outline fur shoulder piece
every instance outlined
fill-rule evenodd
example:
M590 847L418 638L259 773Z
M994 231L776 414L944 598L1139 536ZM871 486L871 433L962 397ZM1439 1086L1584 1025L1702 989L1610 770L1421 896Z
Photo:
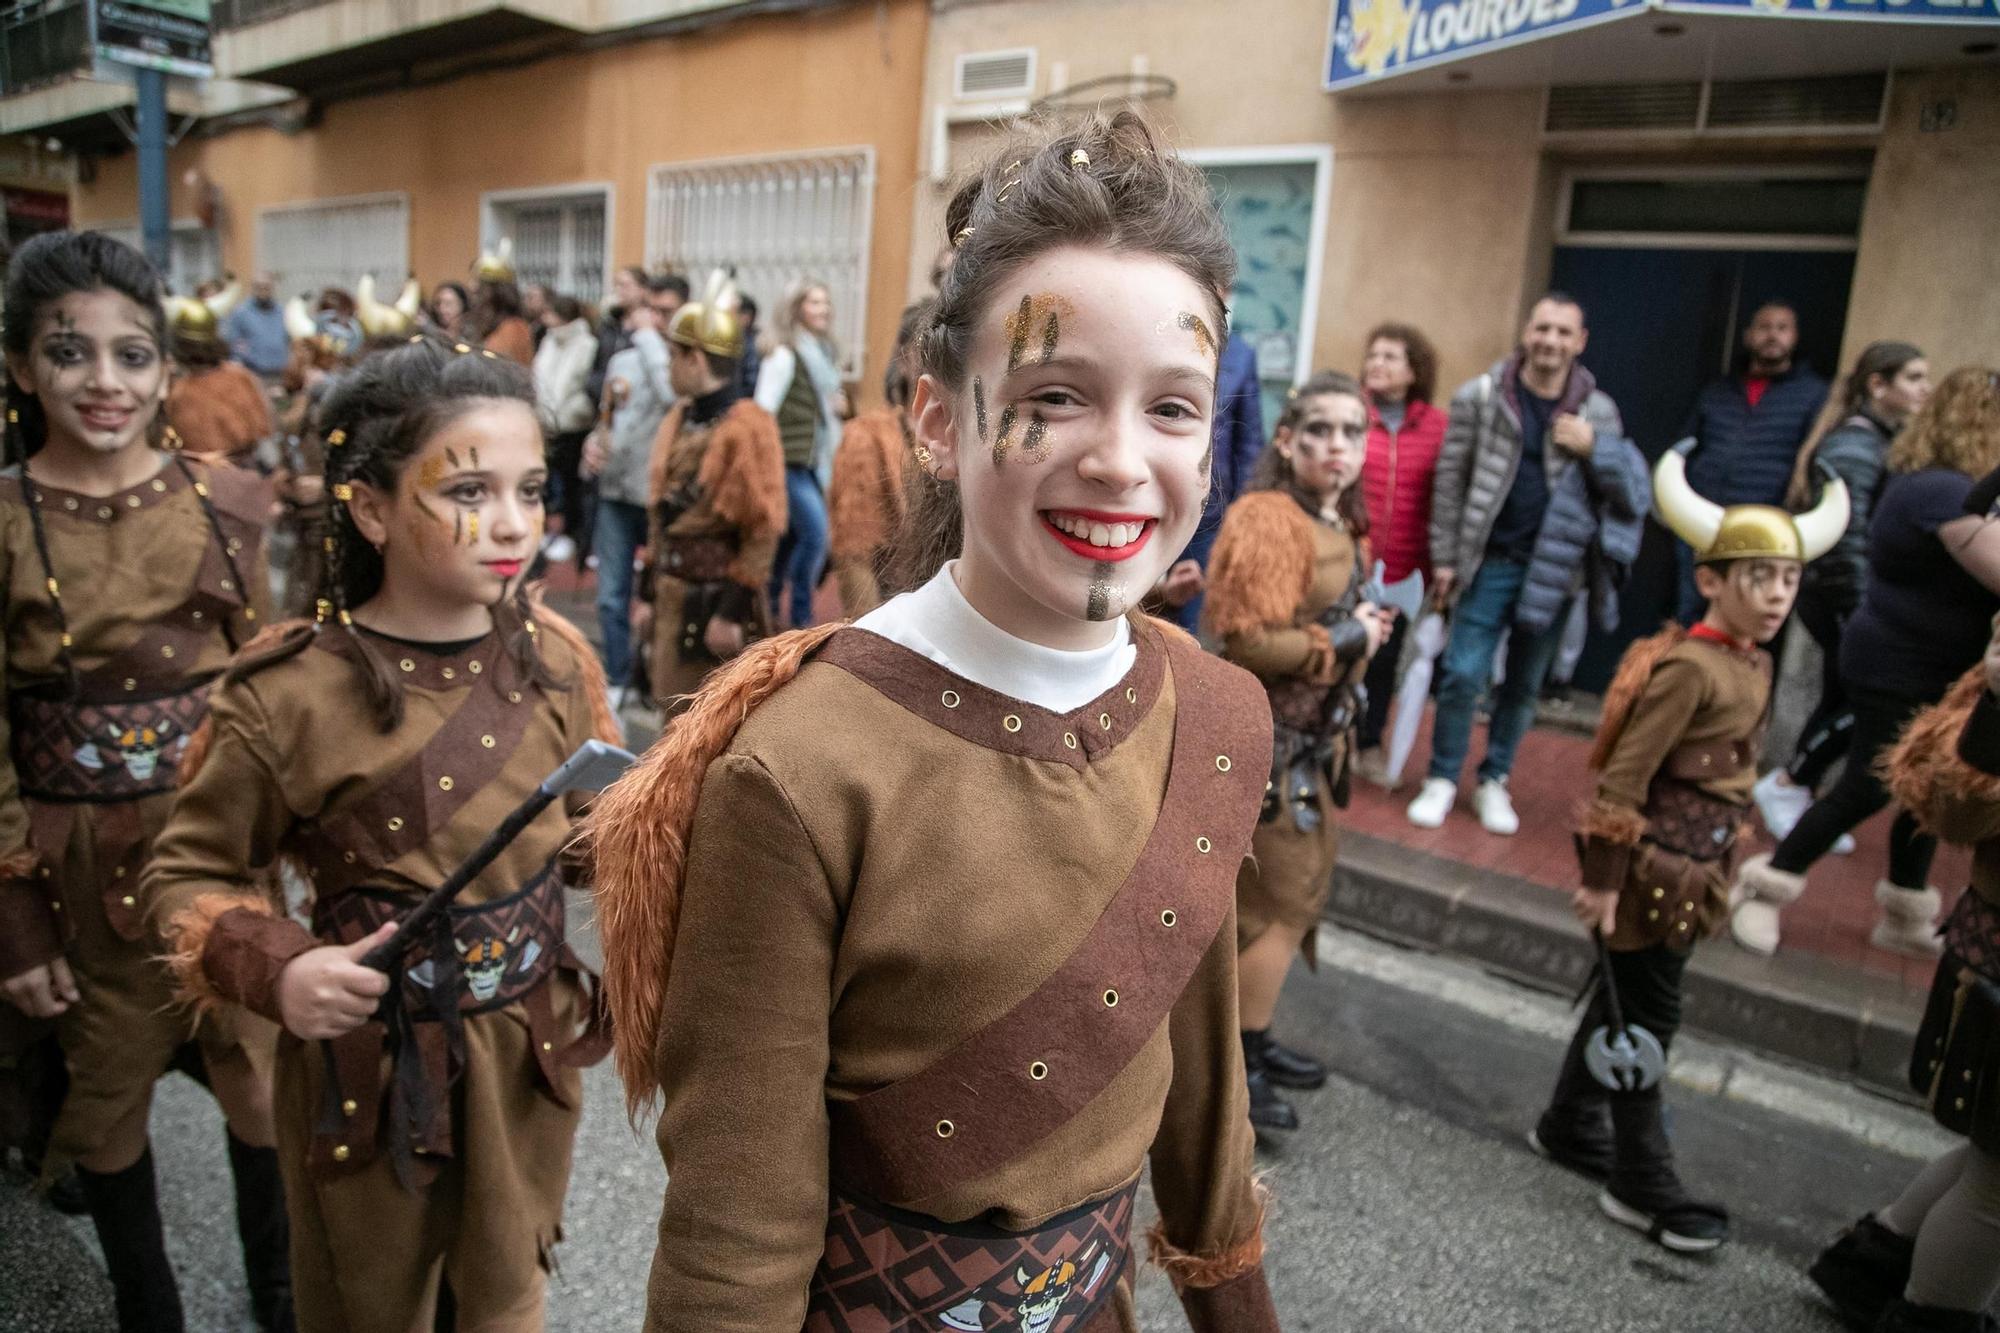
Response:
M1210 559L1204 612L1209 628L1221 638L1263 627L1291 625L1311 588L1315 559L1313 521L1287 494L1269 489L1244 495L1228 507Z
M846 428L835 456L828 502L830 525L830 554L837 559L866 558L882 547L900 524L904 508L904 456L906 448L900 421L894 409L878 409L855 418Z
M588 700L592 722L592 734L598 739L614 745L623 745L623 730L611 706L607 678L598 654L580 630L571 622L549 608L540 599L540 588L530 592L530 603L535 624L563 643L571 659L576 678L574 687L583 690Z
M740 528L749 539L782 535L787 525L785 467L782 443L773 417L748 399L737 402L714 425L697 475L703 492L718 514Z
M615 1061L625 1086L628 1112L636 1119L659 1092L655 1056L677 931L688 841L702 784L710 764L727 748L750 712L790 681L841 624L835 622L762 640L716 670L645 757L598 798L586 820L583 851L590 859L604 960L604 983L612 1011Z
M648 503L656 503L664 496L667 465L686 410L686 399L675 401L669 409L656 431L648 461Z
M1633 710L1660 662L1687 638L1686 630L1676 624L1669 624L1652 636L1635 641L1628 647L1604 696L1601 718L1588 764L1592 770L1602 770L1613 752Z
M1951 842L1974 843L2000 833L2000 777L1980 772L1958 756L1959 739L1985 688L1982 667L1975 666L1957 681L1942 701L1918 713L1878 766L1895 801L1913 813L1926 830Z

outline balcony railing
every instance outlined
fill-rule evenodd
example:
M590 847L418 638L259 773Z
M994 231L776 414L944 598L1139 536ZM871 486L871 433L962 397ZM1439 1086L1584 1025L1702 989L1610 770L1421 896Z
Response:
M73 75L90 64L88 10L81 0L47 0L9 7L0 20L0 95L7 95L54 83Z

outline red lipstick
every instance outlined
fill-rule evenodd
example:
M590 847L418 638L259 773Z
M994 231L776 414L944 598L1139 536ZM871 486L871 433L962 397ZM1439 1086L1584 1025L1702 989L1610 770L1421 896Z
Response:
M1040 518L1047 533L1075 555L1094 562L1117 563L1133 558L1147 546L1158 524L1157 518L1153 516L1102 511L1066 509L1041 513ZM1099 546L1078 535L1063 530L1052 521L1051 513L1092 524L1111 525L1115 524L1136 525L1140 530L1136 538L1120 546Z
M523 567L523 561L516 559L514 560L498 560L482 562L484 566L505 580L511 579L518 575Z

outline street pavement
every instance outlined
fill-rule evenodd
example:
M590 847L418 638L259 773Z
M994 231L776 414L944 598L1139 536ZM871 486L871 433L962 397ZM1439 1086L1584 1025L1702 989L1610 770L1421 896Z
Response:
M1846 1223L1894 1194L1922 1161L1951 1142L1918 1111L1822 1077L1694 1039L1676 1046L1672 1104L1685 1177L1697 1188L1716 1191L1735 1211L1739 1240L1711 1259L1678 1259L1598 1214L1592 1186L1534 1157L1521 1139L1550 1083L1570 1019L1565 1003L1440 958L1410 952L1326 927L1320 972L1294 971L1276 1029L1285 1040L1330 1056L1337 1074L1323 1091L1296 1096L1305 1126L1262 1153L1273 1195L1267 1264L1287 1330L1366 1330L1370 1333L1565 1333L1835 1333L1800 1271L1812 1253ZM592 1069L548 1327L561 1333L639 1328L663 1173L650 1133L630 1128L609 1064ZM169 1231L192 1330L248 1331L218 1116L203 1092L177 1075L162 1085L153 1127ZM11 1185L0 1185L0 1331L50 1333L110 1328L109 1293L87 1224L61 1218ZM1147 1329L1185 1328L1169 1287L1150 1269L1139 1281Z

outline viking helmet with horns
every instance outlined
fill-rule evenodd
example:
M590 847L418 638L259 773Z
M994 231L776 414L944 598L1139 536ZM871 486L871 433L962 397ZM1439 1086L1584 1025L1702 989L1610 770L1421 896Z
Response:
M474 277L483 282L510 282L515 280L517 273L513 256L513 243L511 237L500 237L493 249L481 253L474 266Z
M398 336L409 333L413 327L421 308L421 288L415 278L408 279L394 304L383 304L376 299L373 273L360 277L356 291L356 316L365 334L370 337Z
M1686 457L1696 442L1687 438L1662 455L1653 472L1656 510L1663 524L1693 548L1696 564L1763 558L1811 562L1832 549L1847 529L1851 502L1845 482L1828 473L1819 501L1810 511L1795 515L1774 506L1758 504L1718 505L1696 493L1686 476Z
M243 294L242 284L232 278L223 289L206 298L166 297L164 303L172 336L189 344L220 345L220 323L239 302Z
M739 310L739 297L733 281L726 271L718 269L710 276L701 301L684 304L674 315L667 334L669 341L697 348L714 357L737 361L744 352L745 337Z

